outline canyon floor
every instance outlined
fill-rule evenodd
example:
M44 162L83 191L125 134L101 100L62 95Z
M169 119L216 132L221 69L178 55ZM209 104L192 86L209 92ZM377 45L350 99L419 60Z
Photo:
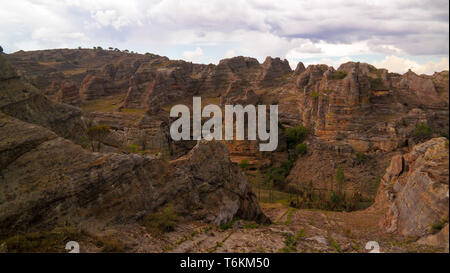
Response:
M99 235L121 242L119 251L132 252L181 253L366 253L374 250L383 253L447 252L444 248L426 246L417 242L417 238L386 234L379 229L378 224L384 212L372 209L347 213L317 210L297 209L278 203L259 203L264 212L273 222L269 225L260 225L252 221L240 220L235 220L227 226L219 226L208 225L202 222L179 222L173 232L155 235L147 233L143 226L117 226L103 230ZM81 251L92 252L103 251L92 242L86 241L81 244ZM365 245L373 240L379 244L379 249L374 249Z

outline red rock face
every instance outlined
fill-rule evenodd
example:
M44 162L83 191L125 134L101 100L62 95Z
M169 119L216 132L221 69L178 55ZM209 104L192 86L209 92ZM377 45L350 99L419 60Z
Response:
M369 64L353 63L347 63L340 66L337 71L325 66L310 66L304 72L297 76L297 87L303 96L301 111L302 122L310 128L318 138L328 142L334 142L345 150L365 152L371 150L391 151L397 149L411 134L413 130L420 121L430 124L436 121L448 126L448 117L435 115L435 109L448 109L448 101L441 99L446 96L438 94L432 77L422 77L410 72L401 77L391 76L383 69L379 70ZM414 107L420 107L426 111L414 109ZM403 92L409 92L408 96L403 96ZM423 102L418 106L418 100ZM351 149L343 147L349 145Z
M57 101L63 103L71 104L74 105L78 105L81 103L80 96L77 86L71 83L65 83L60 89L58 92L57 97Z
M63 83L69 81L79 88L79 97L83 103L112 96L121 97L118 109L129 108L148 109L151 115L178 103L190 104L194 95L218 103L246 103L279 104L279 120L288 127L302 125L306 126L315 138L333 146L336 151L349 154L355 152L393 151L411 141L418 123L427 123L437 135L448 130L448 72L437 73L433 76L417 75L411 72L402 75L391 73L384 69L378 69L368 64L350 62L343 64L336 70L325 65L311 65L305 68L301 62L293 72L287 61L268 57L262 65L255 59L242 56L221 60L218 65L202 65L173 60L155 55L128 54L114 51L72 50L49 50L51 51L20 52L7 57L19 67L19 72L31 79L43 75L53 73L51 83L33 81L45 90L62 90L59 95L66 103L77 104L77 96L73 87L63 89ZM48 64L56 58L64 60L53 65Z

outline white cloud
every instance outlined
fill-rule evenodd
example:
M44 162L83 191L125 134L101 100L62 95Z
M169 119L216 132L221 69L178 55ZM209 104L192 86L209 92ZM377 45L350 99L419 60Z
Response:
M224 57L227 58L231 58L236 56L236 55L235 51L231 49L232 50L227 50Z
M199 47L198 46L195 50L191 51L184 51L182 55L183 59L188 60L186 61L197 62L201 62L203 57L203 50Z
M399 57L392 55L386 57L381 61L372 63L379 68L385 68L392 72L401 73L405 73L410 69L415 72L419 74L432 74L435 72L439 72L443 70L449 70L449 64L448 59L444 58L438 63L431 61L424 64L420 64L412 60L405 58Z
M275 3L271 0L201 0L195 1L163 0L16 0L3 2L0 11L0 30L0 42L7 53L21 49L36 49L85 46L110 46L142 52L152 52L177 59L182 58L198 62L211 61L217 63L221 58L239 55L250 56L262 61L268 56L287 58L293 67L301 60L324 60L334 65L341 57L359 61L364 56L408 56L407 61L385 61L389 65L400 70L409 65L408 61L414 62L417 70L429 71L443 67L436 59L449 58L448 0L417 1L389 0L372 1L346 0L313 1L309 0L280 0ZM430 64L422 64L428 58ZM207 48L208 56L202 54ZM191 49L199 46L200 51Z

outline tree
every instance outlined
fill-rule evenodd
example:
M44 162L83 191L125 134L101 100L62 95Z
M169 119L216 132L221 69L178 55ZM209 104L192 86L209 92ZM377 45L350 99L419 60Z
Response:
M285 130L285 135L288 148L291 144L295 144L303 142L307 135L307 131L306 127L302 126L297 126L299 127L289 128Z
M4 47L0 46L0 53L3 53L3 48Z
M335 177L338 184L339 194L343 193L342 192L342 187L345 180L344 172L343 171L341 167L338 167L336 171L336 173Z
M304 143L301 143L297 144L295 148L297 156L298 155L302 155L306 154L307 150L307 145Z
M91 143L91 147L93 152L94 150L94 141L96 141L98 142L97 146L97 150L100 151L100 147L101 143L100 141L110 133L110 127L105 125L99 125L88 128L86 131L86 134L88 137Z

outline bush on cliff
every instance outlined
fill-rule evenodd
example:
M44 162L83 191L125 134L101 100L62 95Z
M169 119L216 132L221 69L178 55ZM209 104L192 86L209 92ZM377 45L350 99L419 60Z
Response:
M285 136L288 146L288 148L291 144L295 144L300 143L304 141L307 135L307 131L306 127L302 126L297 126L299 127L290 128L286 129L285 132Z
M298 155L302 155L306 154L307 150L307 145L304 143L299 143L301 144L297 144L295 150L296 150L296 154Z
M110 127L105 125L96 125L98 126L93 126L87 129L86 132L85 132L89 139L91 143L92 151L94 151L94 141L97 141L98 143L98 150L100 150L100 141L110 133Z
M432 133L432 131L430 127L425 123L422 123L418 124L416 129L414 133L415 136L421 138L425 138L431 135Z
M347 75L347 73L343 71L335 71L334 73L330 74L327 78L331 80L335 80L344 79Z
M245 169L249 166L249 163L247 159L242 159L239 164L238 164L240 168Z

